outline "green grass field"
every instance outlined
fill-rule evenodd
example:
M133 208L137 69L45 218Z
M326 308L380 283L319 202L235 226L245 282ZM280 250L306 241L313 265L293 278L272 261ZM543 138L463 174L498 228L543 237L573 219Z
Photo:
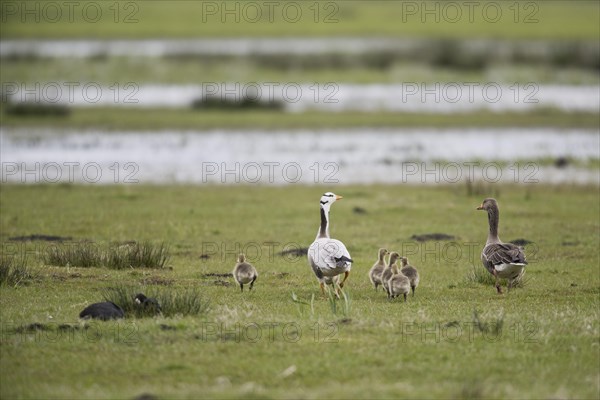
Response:
M276 2L272 9L266 2L236 2L196 1L137 1L117 3L82 1L72 8L62 3L57 6L47 6L37 1L3 2L3 19L0 31L3 38L137 38L175 37L306 36L387 36L465 38L480 37L514 39L584 39L597 40L600 30L598 22L600 7L595 1L477 2L473 8L460 2L447 6L443 2L369 1Z
M84 108L73 108L68 116L21 116L7 114L1 106L2 126L9 127L27 127L68 129L143 130L172 129L230 129L243 128L272 130L276 129L321 128L394 127L435 127L439 128L462 127L541 127L598 129L598 113L569 113L551 109L534 111L525 113L512 112L504 113L482 112L447 114L400 113L386 112L368 113L346 112L335 113L319 112L287 113L269 110L239 110L229 111L211 110L203 111L188 109Z
M395 186L341 186L333 188L314 186L168 186L2 185L0 235L4 255L27 253L27 264L37 276L29 283L0 290L2 329L0 360L2 398L131 398L147 392L162 398L433 398L597 398L600 394L599 277L600 197L597 187L563 186L480 186L477 195L468 196L463 185L427 187ZM170 248L169 270L51 267L39 260L47 242L10 243L9 237L31 234L70 236L73 241L88 240L103 246L130 240L169 244ZM91 322L86 329L60 331L58 324L76 324L79 311L92 302L101 301L104 288L123 285L147 292L197 288L210 303L210 311L197 317L130 318L118 323ZM348 309L341 306L334 315L304 258L282 257L278 253L285 248L306 247L313 241L318 225L318 198L323 191L333 189L345 199L332 207L332 234L346 243L355 262L345 290L351 300ZM499 297L492 286L467 279L473 268L482 269L478 256L487 234L487 217L474 209L488 194L498 198L501 210L500 235L504 240L527 239L535 243L525 247L529 262L525 286ZM381 292L375 293L366 276L380 246L405 253L423 276L414 300L389 302ZM238 250L245 250L260 275L253 291L240 293L229 278L203 275L231 272ZM411 235L438 232L456 236L452 241L416 243ZM27 332L18 329L33 323L45 324L51 330ZM306 303L315 295L314 308L292 302L292 293ZM359 206L367 213L353 212Z
M124 85L130 82L138 84L200 84L208 82L271 82L326 83L330 82L368 84L379 83L424 82L493 82L509 84L534 82L541 84L599 85L600 79L596 69L574 68L559 68L548 65L495 65L480 69L462 69L437 67L422 63L399 62L385 68L368 68L364 66L322 66L317 68L297 67L267 66L242 58L230 60L212 60L200 57L187 59L156 59L112 57L104 59L77 59L69 58L26 60L1 60L2 82L26 82L32 87L35 82L93 82L109 86L116 83Z

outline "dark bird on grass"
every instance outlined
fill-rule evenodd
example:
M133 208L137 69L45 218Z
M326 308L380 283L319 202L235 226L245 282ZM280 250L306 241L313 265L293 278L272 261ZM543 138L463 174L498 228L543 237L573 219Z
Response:
M79 315L80 318L85 319L98 319L106 321L108 320L124 318L124 311L116 304L112 302L101 302L92 304L85 308Z
M153 298L149 298L144 295L145 294L139 293L135 296L135 302L142 307L147 310L152 312L157 313L161 312L161 307L157 299Z
M503 243L498 236L499 212L497 201L492 198L488 198L476 209L488 211L489 232L486 244L482 251L481 259L484 266L496 279L496 287L498 294L502 293L499 278L508 279L508 289L509 291L524 273L524 269L527 264L526 258L522 248L511 243Z
M244 254L239 254L237 261L232 274L237 283L239 284L242 292L243 292L243 285L250 283L249 290L252 290L253 285L257 278L258 274L255 267L251 264L247 262Z

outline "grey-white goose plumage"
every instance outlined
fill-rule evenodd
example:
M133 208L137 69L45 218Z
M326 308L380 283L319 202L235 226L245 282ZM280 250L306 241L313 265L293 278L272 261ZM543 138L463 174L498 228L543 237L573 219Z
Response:
M320 200L320 211L321 223L315 240L310 246L308 250L308 261L317 279L319 280L322 293L325 294L324 287L327 284L334 284L335 277L343 273L344 277L338 286L343 287L349 275L353 261L345 245L339 240L331 238L329 234L329 216L331 204L343 197L330 192L323 194Z

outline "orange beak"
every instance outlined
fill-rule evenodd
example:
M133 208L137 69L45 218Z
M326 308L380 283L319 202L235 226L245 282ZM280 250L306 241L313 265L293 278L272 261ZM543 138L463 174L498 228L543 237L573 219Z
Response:
M336 200L340 200L343 199L343 196L337 195L336 196Z
M483 209L483 204L482 204L475 209L477 210L483 210L484 208Z

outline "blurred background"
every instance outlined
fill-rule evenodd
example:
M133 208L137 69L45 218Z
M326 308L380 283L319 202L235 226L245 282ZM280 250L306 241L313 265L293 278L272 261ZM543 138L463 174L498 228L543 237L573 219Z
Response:
M432 2L410 1L81 1L77 2L1 1L1 150L3 182L160 183L364 184L375 183L453 183L466 181L600 184L600 27L600 3L593 1Z

